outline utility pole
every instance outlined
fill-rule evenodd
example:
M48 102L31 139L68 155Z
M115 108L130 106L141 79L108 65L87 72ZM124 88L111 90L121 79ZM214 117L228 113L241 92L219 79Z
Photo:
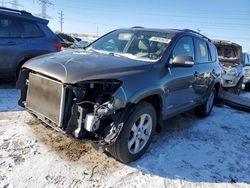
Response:
M62 10L59 14L60 30L62 33L63 31L63 25L64 21L63 23L64 17L63 18L64 15Z
M2 7L4 7L4 0L2 0Z
M38 4L41 4L41 13L37 15L40 16L41 16L41 17L46 19L47 18L51 18L51 17L47 15L47 7L52 5L54 4L49 1L51 0L36 0L40 3Z

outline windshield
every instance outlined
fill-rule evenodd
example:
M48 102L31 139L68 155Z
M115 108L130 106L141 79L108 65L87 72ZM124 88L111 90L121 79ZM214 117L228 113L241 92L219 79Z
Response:
M91 50L95 51L99 53L103 53L110 54L116 56L124 57L137 60L152 61L156 61L160 59L164 51L168 45L171 40L168 37L168 33L155 32L149 31L143 31L135 30L129 31L121 30L117 30L101 38L95 42L90 45L86 50Z

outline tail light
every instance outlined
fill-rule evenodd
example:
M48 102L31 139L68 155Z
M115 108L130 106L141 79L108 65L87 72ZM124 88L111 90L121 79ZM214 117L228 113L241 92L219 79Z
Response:
M61 43L54 43L53 45L59 53L60 50L61 51L62 46Z

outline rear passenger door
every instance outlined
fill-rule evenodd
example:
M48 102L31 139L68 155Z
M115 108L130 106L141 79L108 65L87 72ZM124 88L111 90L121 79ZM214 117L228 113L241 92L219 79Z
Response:
M193 87L195 91L195 92L199 98L199 100L203 101L206 97L210 87L213 81L213 72L215 71L214 68L212 58L212 50L210 53L210 48L208 43L204 40L199 38L195 38L195 48L196 56L195 75L195 81ZM213 60L216 61L216 60L217 59Z
M5 75L11 74L15 74L16 72L17 65L22 58L23 54L22 55L24 48L25 50L25 44L21 36L21 25L20 20L13 17L5 16L1 15L0 18L0 73ZM14 75L8 75L11 76L16 76Z
M44 54L45 54L51 51L52 43L52 41L49 41L45 34L40 28L38 23L23 19L22 22L22 36L24 40L27 47L26 51L26 55L28 59L29 58Z

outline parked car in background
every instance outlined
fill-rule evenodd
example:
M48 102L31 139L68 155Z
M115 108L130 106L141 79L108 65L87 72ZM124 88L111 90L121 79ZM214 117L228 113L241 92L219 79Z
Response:
M219 57L220 64L223 69L223 71L221 83L222 88L223 88L228 91L232 92L238 95L239 95L241 90L244 77L243 67L242 62L242 47L239 45L235 43L229 41L221 40L213 40L214 45L218 48L217 49Z
M56 35L60 41L62 46L62 50L66 48L69 48L72 44L73 43L69 42L66 40L62 38L61 37L60 35L56 34Z
M74 39L78 42L82 41L82 39L78 37L74 37Z
M244 53L243 52L242 59L242 63L244 67L243 66L244 77L243 84L243 88L244 90L248 90L249 92L250 88L250 54Z
M65 33L60 32L56 32L57 35L64 40L70 43L71 43L71 45L77 42L78 42L75 38Z
M44 19L39 18L34 16L30 13L24 11L20 11L6 8L0 8L0 77L13 78L17 78L20 69L23 64L28 60L34 57L45 54L53 52L57 52L61 50L61 44L59 40L47 25L49 21Z
M70 48L75 49L83 49L91 43L90 41L86 41L82 40L78 42L71 45Z
M45 123L50 126L71 135L80 140L90 140L98 148L107 149L114 157L123 162L127 163L137 159L144 154L150 143L155 130L163 125L163 120L194 108L197 115L205 117L209 115L211 111L220 86L221 69L218 60L216 47L212 44L210 39L192 30L185 30L134 28L116 30L109 33L92 43L84 50L70 50L33 59L24 65L17 84L21 92L19 104Z

